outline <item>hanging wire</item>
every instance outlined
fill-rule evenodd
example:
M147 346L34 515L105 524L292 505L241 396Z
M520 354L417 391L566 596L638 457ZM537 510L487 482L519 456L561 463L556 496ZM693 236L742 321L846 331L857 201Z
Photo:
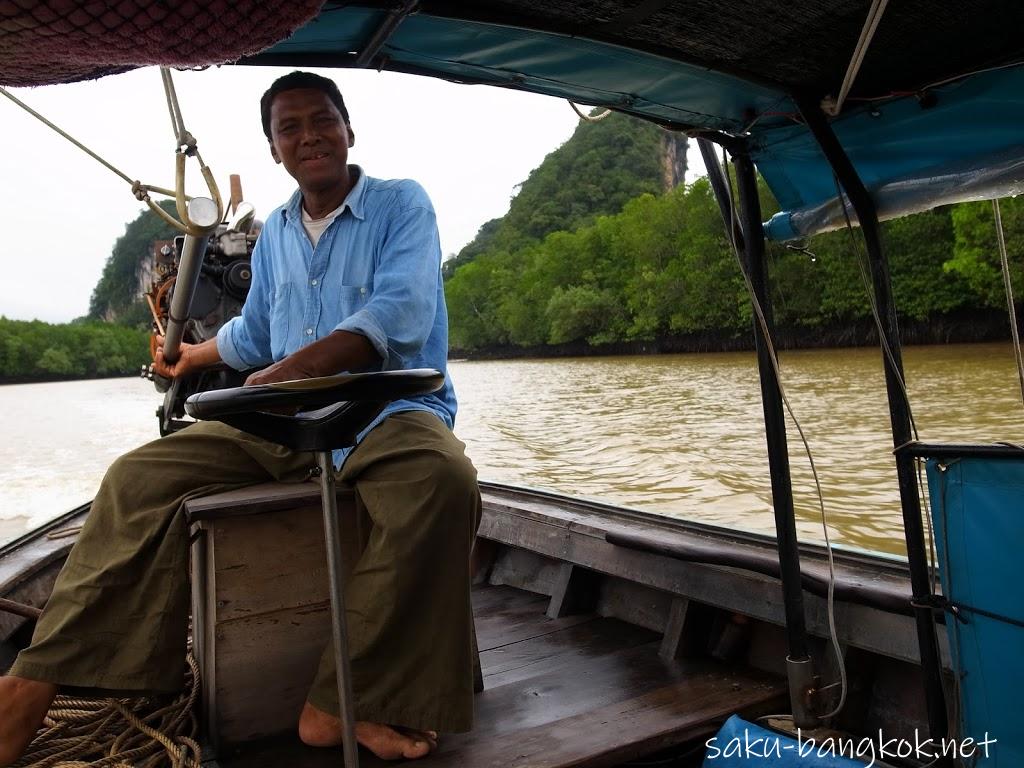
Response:
M1011 280L1009 269L1009 264L1001 213L998 199L993 199L992 203L1000 254L1001 266L1007 300L1014 351L1021 390L1022 402L1024 402L1024 359L1022 355Z
M736 240L738 222L736 212L737 205L729 172L726 151L723 147L723 168L729 195L731 224L729 228L730 243L753 306L758 322L763 334L782 400L789 415L797 430L809 463L815 486L819 507L829 568L829 577L826 606L830 639L834 652L840 677L840 695L838 703L832 711L821 718L828 719L838 715L844 708L848 693L848 684L845 660L839 640L836 626L834 593L836 578L833 548L831 543L823 494L816 466L808 440L791 404L784 386L776 350L771 337L765 315L743 263ZM833 687L826 686L818 689L823 690Z

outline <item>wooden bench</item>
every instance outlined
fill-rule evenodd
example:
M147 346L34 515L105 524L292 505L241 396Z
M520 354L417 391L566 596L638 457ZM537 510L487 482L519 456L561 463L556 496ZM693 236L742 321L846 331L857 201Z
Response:
M191 556L193 647L200 671L203 733L215 751L282 733L294 732L320 657L330 641L330 603L319 483L308 482L297 484L268 483L190 500L185 505L192 543ZM353 490L339 486L337 496L345 563L352 567L366 543L370 528L357 514ZM484 688L478 658L474 668L476 691Z
M185 504L192 541L191 552L193 643L201 678L203 731L215 750L294 730L321 654L330 642L330 608L319 484L313 482L296 484L269 483L191 500ZM355 562L361 549L353 490L339 487L337 495L346 564Z

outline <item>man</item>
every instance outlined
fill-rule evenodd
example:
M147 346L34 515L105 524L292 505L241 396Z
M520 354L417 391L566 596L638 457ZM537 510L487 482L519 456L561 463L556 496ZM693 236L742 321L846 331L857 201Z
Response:
M183 348L178 362L169 365L159 353L154 369L168 377L183 376L222 361L240 370L271 364L248 378L249 385L362 370L446 367L447 320L440 277L440 252L433 207L415 182L374 180L346 162L355 138L343 100L332 80L297 71L275 81L260 103L272 157L299 183L293 198L269 216L253 255L253 285L241 315L225 325L214 340ZM335 453L341 480L355 487L358 504L372 524L367 545L347 583L346 596L359 742L384 759L424 757L436 744L436 731L468 731L472 720L472 618L469 597L469 556L480 510L475 471L451 431L457 403L450 382L436 394L391 403L352 451ZM81 691L135 695L174 691L181 686L188 614L187 531L180 509L186 499L268 480L299 481L309 476L312 459L214 422L204 422L131 452L114 463L104 479L83 532L62 571L31 643L0 683L0 766L8 766L27 748L60 685ZM302 740L313 746L335 746L341 738L333 657L327 649L297 727Z

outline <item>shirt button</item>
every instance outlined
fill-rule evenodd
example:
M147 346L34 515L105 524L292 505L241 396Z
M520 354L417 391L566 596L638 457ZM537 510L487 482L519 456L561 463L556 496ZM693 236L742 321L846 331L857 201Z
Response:
M311 328L307 328L305 332L307 336L312 335L313 333L313 329Z
M366 289L367 288L363 287L359 289L361 294L365 294L366 293Z
M311 280L311 286L315 286L318 284L318 280L316 279Z

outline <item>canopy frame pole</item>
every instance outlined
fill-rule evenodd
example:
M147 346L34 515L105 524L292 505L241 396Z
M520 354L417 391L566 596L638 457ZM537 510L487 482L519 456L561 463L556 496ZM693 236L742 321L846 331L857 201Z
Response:
M889 355L882 351L894 449L913 440L909 407L903 387L904 377L898 324L887 257L881 243L879 220L875 204L853 165L817 103L807 99L796 99L799 109L853 207L865 241L875 301ZM913 457L904 452L897 452L895 459L912 587L914 613L922 668L930 738L937 740L948 736L948 721L934 617L930 607L932 597L917 475Z
M761 390L784 603L788 655L787 660L791 706L795 725L811 729L820 723L812 709L812 696L815 683L806 626L799 552L795 520L784 407L777 374L771 359L771 350L755 311L753 323ZM724 170L715 155L713 146L708 138L697 138L709 175L709 179L723 216L728 236L742 233L742 246L736 238L737 250L742 258L757 301L761 307L768 332L774 334L773 314L770 303L765 255L765 245L754 165L745 149L730 142L736 169L739 198L739 216L735 214Z
M374 62L380 52L404 20L415 11L419 0L405 0L399 6L388 9L382 22L373 32L356 56L354 65L359 68L364 68Z

